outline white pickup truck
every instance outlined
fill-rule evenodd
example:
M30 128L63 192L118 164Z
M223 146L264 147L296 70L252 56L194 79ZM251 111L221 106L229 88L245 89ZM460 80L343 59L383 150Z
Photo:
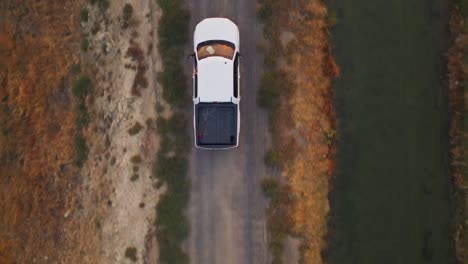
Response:
M195 146L199 148L216 149L236 148L239 142L240 118L239 103L240 99L239 86L240 81L239 64L239 29L231 20L224 18L207 18L200 22L196 27L194 34L194 51L192 55L194 59L193 76L194 127L195 139Z

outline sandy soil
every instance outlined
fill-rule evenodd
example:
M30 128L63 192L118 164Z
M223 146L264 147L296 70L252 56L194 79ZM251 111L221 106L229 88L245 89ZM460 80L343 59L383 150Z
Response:
M82 24L84 32L89 36L89 51L83 55L83 61L88 64L90 71L95 73L95 84L94 99L91 103L93 122L85 132L90 148L88 160L82 171L84 179L82 193L82 211L71 210L70 217L86 218L88 222L81 222L85 229L91 225L95 227L97 233L93 235L97 242L94 252L99 263L113 263L132 262L124 256L127 248L136 248L137 263L155 263L157 248L153 233L155 216L155 206L162 189L156 188L151 178L153 161L158 145L158 139L154 130L154 122L156 118L155 104L157 99L157 86L155 74L159 65L156 50L156 33L157 23L160 13L153 0L138 1L112 1L110 8L103 15L97 7L89 7L90 13L88 22ZM123 30L121 20L123 7L125 3L132 4L134 12L128 27ZM133 87L138 65L146 67L144 74L148 82L147 87ZM142 51L142 58L136 59L126 53L131 45ZM127 132L136 122L140 123L144 128L134 136ZM141 157L141 162L132 162L131 158L137 156ZM92 31L98 27L97 33Z

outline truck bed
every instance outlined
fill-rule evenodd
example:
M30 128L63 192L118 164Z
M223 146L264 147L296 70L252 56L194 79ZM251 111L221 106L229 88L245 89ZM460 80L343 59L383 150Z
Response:
M195 129L196 145L200 147L213 148L225 148L237 145L237 135L238 105L231 103L200 103L195 106Z

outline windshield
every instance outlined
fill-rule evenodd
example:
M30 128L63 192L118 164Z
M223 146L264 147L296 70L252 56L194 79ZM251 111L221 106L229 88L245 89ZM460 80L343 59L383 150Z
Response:
M229 42L225 41L221 41L217 40L218 41L207 41L200 43L197 47L197 56L199 60L201 60L208 57L216 56L220 56L229 59L233 59L235 51L235 48L233 44Z

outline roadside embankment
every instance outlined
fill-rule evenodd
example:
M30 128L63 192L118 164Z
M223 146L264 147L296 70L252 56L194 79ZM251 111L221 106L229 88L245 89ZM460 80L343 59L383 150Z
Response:
M288 3L281 1L267 0L261 2L258 11L259 19L264 22L264 32L265 42L258 46L265 51L265 72L262 80L259 97L259 104L268 110L270 117L270 125L274 144L272 149L265 155L265 161L272 169L273 177L264 181L262 185L264 192L270 199L267 224L269 239L269 245L276 263L280 263L284 245L284 240L289 234L301 240L299 263L323 263L321 252L326 245L327 223L329 210L328 199L329 184L334 172L335 140L335 117L332 98L331 80L338 75L339 71L331 55L328 29L334 22L334 16L330 15L325 4L321 1L299 1ZM280 218L277 212L282 212Z
M468 30L467 32L468 24L466 21L468 18L468 1L464 0L460 1L452 1L450 18L451 46L448 53L449 102L450 112L450 126L449 130L450 142L451 173L454 184L455 210L455 241L457 258L460 263L468 263L468 258L467 254L468 242L467 228L468 222L468 163L468 139L467 135L468 123Z

